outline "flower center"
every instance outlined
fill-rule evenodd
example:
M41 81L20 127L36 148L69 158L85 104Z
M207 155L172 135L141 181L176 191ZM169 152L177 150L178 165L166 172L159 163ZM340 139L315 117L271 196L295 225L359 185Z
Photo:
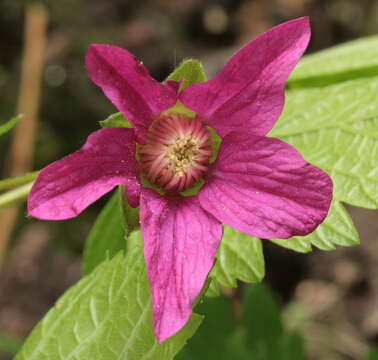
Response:
M208 168L210 158L212 154L210 147L210 133L205 127L199 117L191 118L183 114L171 113L173 114L164 115L157 119L151 126L147 138L146 144L139 149L139 159L142 170L149 180L160 187L165 191L170 192L180 192L191 186L195 181L199 181L201 177Z

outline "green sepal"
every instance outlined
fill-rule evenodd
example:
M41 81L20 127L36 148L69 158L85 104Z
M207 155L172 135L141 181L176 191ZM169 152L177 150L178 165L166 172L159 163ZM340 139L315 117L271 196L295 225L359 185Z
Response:
M201 62L197 60L191 59L186 59L167 77L166 81L181 81L179 92L180 92L186 87L197 83L206 81L206 78ZM186 107L179 101L177 101L176 105L164 112L165 114L174 112L186 115L190 117L194 117L196 113Z
M120 111L111 115L106 119L99 122L102 128L132 128L131 124Z
M139 215L140 210L139 206L136 208L131 207L128 203L125 194L125 186L121 185L118 190L120 206L121 213L122 217L122 221L125 231L125 237L128 238L132 232L140 228Z
M170 80L171 81L177 81L177 82L181 81L179 92L180 92L186 87L197 83L206 81L206 76L204 70L200 61L193 59L186 59L167 77L166 81Z
M211 136L210 137L211 143L211 147L212 155L210 159L209 160L210 163L213 163L216 159L217 156L219 152L220 146L222 141L221 137L217 134L215 130L209 126L206 126L206 127L210 132Z

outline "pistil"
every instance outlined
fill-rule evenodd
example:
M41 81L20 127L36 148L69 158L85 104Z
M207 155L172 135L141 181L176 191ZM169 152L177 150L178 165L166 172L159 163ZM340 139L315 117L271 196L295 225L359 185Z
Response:
M194 182L199 181L208 168L210 158L212 154L210 147L210 133L205 127L201 119L197 117L191 118L182 114L170 114L162 116L153 123L149 131L146 144L139 149L139 158L141 169L150 181L160 187L163 191L170 192L181 192L193 185Z

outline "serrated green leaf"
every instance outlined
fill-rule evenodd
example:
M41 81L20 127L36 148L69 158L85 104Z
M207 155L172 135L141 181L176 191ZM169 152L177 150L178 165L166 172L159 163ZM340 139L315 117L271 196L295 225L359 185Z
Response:
M287 239L269 239L269 240L278 245L291 250L301 253L307 253L312 251L311 240L309 239L309 235L305 236L298 236Z
M373 36L356 40L327 49L311 55L305 56L296 67L293 72L288 81L289 86L321 86L342 81L364 77L378 75L378 36Z
M334 203L326 220L314 233L302 238L274 241L288 248L303 252L309 251L310 243L324 250L333 250L335 245L350 246L358 244L358 235L350 218L340 202L342 201L356 206L373 209L378 207L378 160L378 104L376 100L378 93L378 77L371 77L352 80L320 88L296 89L287 92L287 101L282 115L268 136L278 137L297 148L306 160L324 170L331 176L334 186Z
M206 78L201 62L197 60L191 59L186 59L168 76L166 80L177 81L182 80L179 91L180 92L186 87L193 84L206 81Z
M265 273L265 267L261 240L242 233L230 227L224 225L224 230L222 240L216 256L217 260L209 276L220 284L232 288L237 286L237 279L250 283L259 282L263 279Z
M24 115L20 114L12 118L7 122L4 124L0 125L0 136L6 133L12 129L23 116Z
M378 93L378 77L351 81L319 89L289 91L287 95L287 103L283 113L273 130L268 135L278 137L289 143L299 150L304 158L311 163L325 170L332 178L334 185L334 199L354 205L372 209L377 207L378 201L376 195L378 191L378 120L378 104L376 100Z
M286 240L284 239L270 239L275 243L286 248L303 253L310 252L312 249L311 244L322 250L335 250L335 245L344 246L354 246L359 244L359 237L352 220L343 205L337 201L333 201L328 215L322 224L312 233L306 236L296 236Z
M122 221L120 202L120 197L117 190L102 210L95 223L87 239L83 254L83 272L85 276L96 268L101 263L107 259L110 259L121 250L125 250L126 247L125 232Z
M132 128L131 124L120 111L111 115L106 119L102 121L99 121L101 127L106 128Z
M194 313L189 321L181 331L160 345L158 345L152 327L152 312L150 292L145 267L145 263L141 246L128 250L124 257L121 252L110 260L102 263L89 275L85 277L65 293L32 332L15 360L80 360L87 359L106 360L110 359L127 360L155 359L167 360L172 359L197 329L201 321L202 317Z
M210 285L209 286L206 292L206 296L209 297L216 297L220 295L219 287L214 279L211 279Z
M329 213L325 221L311 234L307 236L310 240L312 244L322 250L335 250L335 245L344 246L354 246L360 243L358 234L353 222L348 213L340 202L335 201L332 205Z

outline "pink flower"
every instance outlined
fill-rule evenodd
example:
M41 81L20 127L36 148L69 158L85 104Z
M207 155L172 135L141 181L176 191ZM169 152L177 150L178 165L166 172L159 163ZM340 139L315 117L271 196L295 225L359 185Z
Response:
M233 56L219 74L209 81L189 86L179 93L179 84L171 81L162 84L152 79L144 66L125 50L110 45L91 45L86 57L86 64L90 77L133 125L133 129L109 128L99 130L90 135L85 145L78 151L46 167L39 175L30 193L28 208L29 214L37 218L59 220L75 217L94 201L118 185L126 185L126 196L131 206L140 206L140 219L147 270L152 295L154 328L158 341L162 342L183 327L191 314L193 302L199 293L213 264L216 251L222 236L222 222L250 235L263 238L288 238L295 235L305 235L313 231L327 215L332 196L332 182L326 173L306 162L294 148L280 140L266 136L281 113L284 103L284 85L290 73L305 50L310 36L308 18L300 18L275 27L248 44ZM215 162L209 163L211 152L209 132L205 126L211 126L223 140ZM182 114L165 112L176 104L178 99L196 114L194 119ZM204 178L204 184L196 196L183 196L179 193L200 180ZM159 187L164 195L141 185L140 173Z

